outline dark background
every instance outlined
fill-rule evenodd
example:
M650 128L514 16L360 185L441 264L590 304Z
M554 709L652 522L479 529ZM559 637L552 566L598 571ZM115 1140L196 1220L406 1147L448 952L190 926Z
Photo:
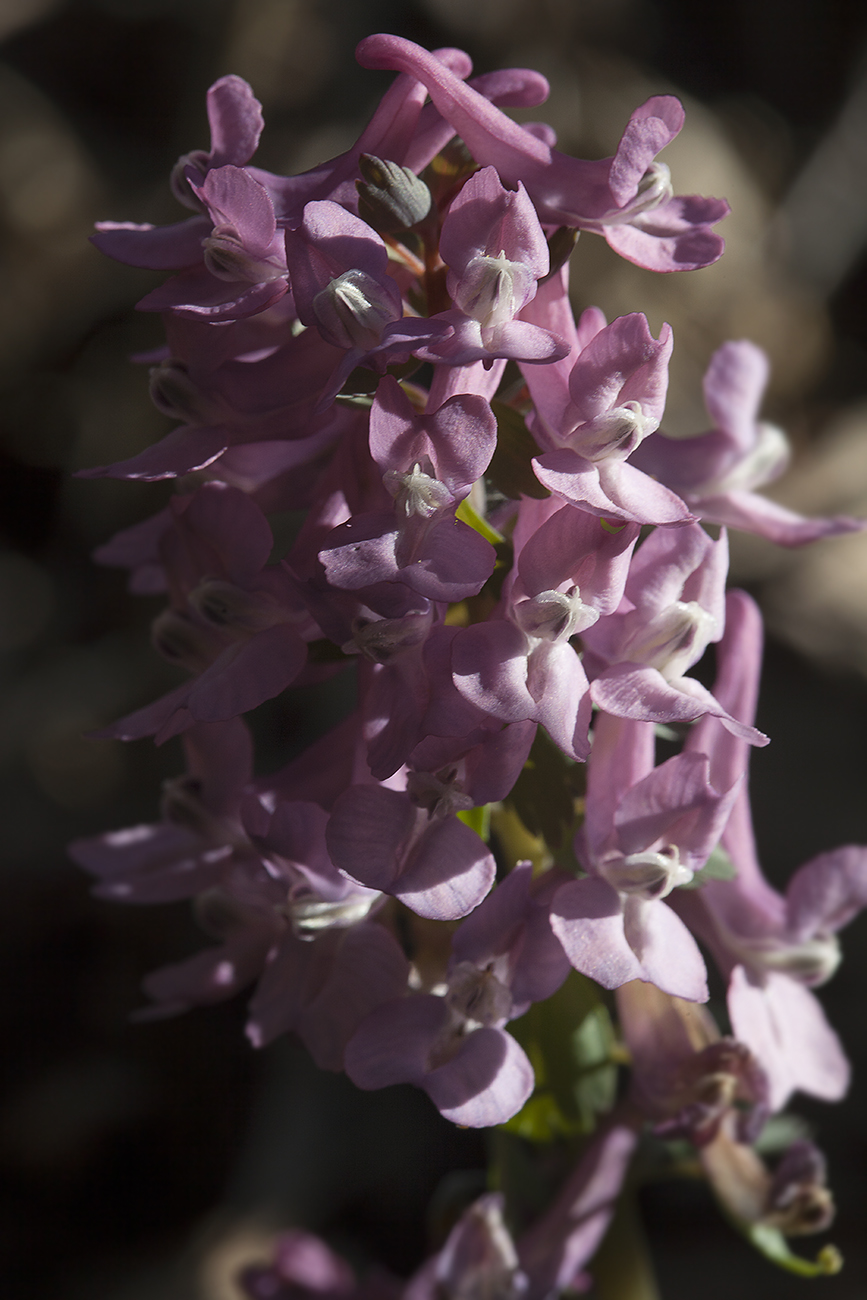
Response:
M0 1111L0 1255L15 1300L122 1300L229 1295L226 1262L275 1226L303 1222L359 1255L408 1273L426 1252L429 1198L480 1185L484 1140L441 1123L424 1096L410 1089L360 1095L344 1079L320 1074L286 1042L255 1055L242 1037L243 1001L160 1024L129 1025L144 972L189 953L202 942L184 906L127 910L90 899L87 881L64 857L69 838L154 817L160 780L180 769L179 749L85 741L82 734L153 698L175 680L148 647L147 626L160 604L127 596L122 575L91 563L92 547L163 504L165 487L73 480L72 470L133 454L168 427L146 400L146 375L125 358L160 341L159 321L131 310L154 277L102 260L85 241L94 219L179 220L165 180L177 155L208 143L203 94L214 78L233 70L250 80L266 111L260 165L297 172L352 142L390 78L360 70L351 57L358 38L378 29L470 50L479 72L512 63L538 67L552 78L552 103L530 115L553 121L565 149L593 157L611 152L631 109L650 94L673 89L687 98L687 130L669 151L677 192L725 193L733 202L728 254L714 269L661 278L619 262L595 236L583 236L573 260L576 303L672 320L677 342L669 418L684 431L703 428L699 381L712 349L728 337L752 336L775 362L767 412L790 429L804 465L819 464L839 420L867 439L867 258L865 11L859 0L742 0L715 7L686 0L422 0L401 3L306 0L4 0L0 5L0 433L0 649L3 933L0 1020L5 1063ZM826 545L841 597L808 636L799 612L809 576L791 560L782 577L760 548L735 551L736 570L765 602L778 635L825 657L810 663L781 639L769 644L759 723L774 742L753 761L757 828L766 869L777 883L818 850L867 838L867 641L859 550ZM827 1153L841 1212L831 1236L850 1258L841 1277L809 1283L772 1270L726 1227L699 1185L669 1184L649 1191L643 1202L664 1300L740 1296L784 1300L811 1286L823 1300L855 1300L867 1292L864 1221L867 1163L865 995L867 924L862 916L844 937L846 960L823 998L856 1066L851 1098L836 1108L795 1100ZM301 748L331 704L323 690L266 706L255 721L268 767ZM831 486L829 500L867 509L867 471Z

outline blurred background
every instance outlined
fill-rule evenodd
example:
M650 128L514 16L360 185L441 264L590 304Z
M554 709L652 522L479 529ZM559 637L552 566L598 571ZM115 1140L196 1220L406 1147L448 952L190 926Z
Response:
M711 353L726 338L750 337L770 353L774 374L763 415L788 429L796 449L794 467L772 494L806 513L867 512L867 11L855 0L529 0L0 0L0 646L3 930L0 1023L5 1058L0 1105L0 1246L6 1294L18 1300L230 1300L233 1262L254 1257L276 1226L304 1223L355 1255L408 1274L425 1254L438 1205L483 1187L484 1140L441 1122L424 1096L408 1088L361 1095L341 1078L320 1074L286 1041L255 1055L243 1039L244 1001L163 1023L130 1026L144 972L196 949L202 941L183 905L136 910L95 901L63 850L70 838L155 817L160 780L180 770L179 748L86 741L82 734L154 698L176 680L148 646L147 626L160 604L126 595L122 574L91 564L92 548L164 503L166 487L72 479L72 470L133 455L169 427L147 401L145 372L126 357L160 343L160 321L131 309L155 278L101 258L86 241L94 220L178 221L166 178L178 154L207 144L204 91L227 71L247 77L264 106L267 130L256 162L273 170L300 171L350 145L390 79L355 66L354 44L370 31L395 31L427 46L462 45L481 71L512 64L540 68L553 83L550 104L529 114L553 123L563 149L589 158L611 153L631 110L652 93L675 91L687 104L687 128L666 153L677 191L728 197L725 259L703 272L659 277L620 261L598 237L583 235L572 260L576 308L596 303L611 317L635 309L673 325L676 342L667 428L681 434L706 428L699 383ZM761 600L771 633L759 720L774 742L752 761L757 827L764 864L776 883L818 850L867 838L867 534L787 553L750 538L736 538L732 574ZM839 1108L796 1102L827 1154L841 1212L831 1235L849 1259L839 1278L804 1284L753 1256L720 1219L701 1187L670 1183L651 1189L643 1205L664 1300L750 1296L786 1300L808 1285L830 1300L855 1300L867 1291L863 1228L867 1191L867 917L844 935L845 962L823 999L857 1069L851 1097ZM255 720L266 768L298 751L331 704L324 690L266 705Z

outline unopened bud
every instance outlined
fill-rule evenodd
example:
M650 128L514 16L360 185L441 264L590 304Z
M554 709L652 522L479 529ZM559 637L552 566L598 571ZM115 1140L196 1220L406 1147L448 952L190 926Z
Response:
M356 182L359 198L359 216L376 230L383 233L397 233L407 230L424 219L431 209L432 197L428 186L410 170L396 163L363 153L359 159L359 169L364 179Z
M829 1226L834 1217L835 1209L832 1196L826 1185L826 1165L824 1157L815 1145L803 1138L792 1143L773 1175L763 1221L788 1235L805 1235L823 1230Z

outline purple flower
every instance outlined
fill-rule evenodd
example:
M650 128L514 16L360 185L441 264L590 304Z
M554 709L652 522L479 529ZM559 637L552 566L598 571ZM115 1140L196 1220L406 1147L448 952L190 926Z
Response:
M422 48L403 38L383 34L367 37L358 47L357 58L364 67L394 69L416 77L425 84L437 109L463 139L479 164L494 166L503 182L514 186L523 181L543 223L597 230L626 259L655 270L686 270L708 265L722 255L723 241L709 228L729 213L728 205L722 200L673 197L667 167L654 162L655 155L676 136L683 124L683 109L672 96L655 96L633 113L614 158L589 163L560 154L545 139L523 130Z
M657 431L637 449L633 464L677 492L695 513L706 520L755 532L781 544L795 546L820 538L864 529L866 522L845 517L809 520L752 491L780 476L788 465L790 450L784 431L757 418L767 380L768 364L765 354L750 341L727 342L714 353L704 380L705 403L715 426L708 432L685 439L672 439Z
M751 1049L769 1077L772 1109L780 1109L796 1088L831 1101L842 1097L848 1085L849 1067L838 1040L809 988L829 979L841 959L835 933L867 903L867 847L848 846L817 856L794 873L784 898L764 880L757 858L746 787L734 803L721 840L737 872L736 879L711 881L694 898L680 900L680 909L711 949L729 982L729 1011L735 1035ZM761 658L761 620L757 608L745 593L734 591L728 595L728 627L720 649L716 693L733 716L746 723L754 717ZM745 771L748 754L745 742L709 717L696 727L687 740L688 751L709 754L712 779L726 781L735 769Z
M582 346L568 376L568 397L563 391L563 375L553 372L550 381L543 377L534 380L534 395L551 422L537 420L533 426L538 438L550 448L532 462L542 485L586 511L605 518L642 523L679 524L694 518L680 498L627 462L630 455L647 435L657 428L663 411L668 380L668 363L673 341L670 327L664 326L657 341L652 337L645 317L635 312L599 329L600 316L584 314L577 340Z
M401 582L430 600L457 601L477 593L495 568L494 548L474 530L455 518L455 511L487 467L496 444L496 421L486 400L471 393L453 396L430 415L417 415L403 390L389 375L380 382L370 416L370 447L386 488L394 500L393 512L354 516L327 536L328 546L318 553L329 583L341 589L356 589L384 581Z
M709 760L696 754L680 754L658 767L653 766L653 729L650 723L624 721L599 713L594 728L594 743L588 766L587 817L575 848L590 876L563 885L553 898L551 924L575 967L607 988L615 988L634 979L649 981L666 992L698 1002L707 999L705 967L697 946L685 925L664 901L678 885L689 884L716 844L737 792L737 779L730 789L717 790L708 780Z
M524 1013L532 999L543 999L558 989L569 969L547 923L546 904L537 897L547 889L533 890L529 863L519 865L455 932L446 985L429 994L421 994L383 1005L362 1024L347 1051L347 1072L359 1086L371 1089L406 1080L424 1088L447 1119L476 1128L503 1122L519 1110L533 1090L533 1072L525 1053L503 1027L510 1020Z
M440 317L453 325L455 333L443 342L435 342L418 355L437 362L463 366L477 360L490 361L498 357L510 357L526 363L550 362L563 358L569 346L553 334L530 323L514 319L535 294L537 281L548 273L550 258L544 233L523 184L515 192L501 185L494 168L488 167L470 177L452 203L440 234L440 254L449 268L447 286L456 308Z
M283 690L299 674L306 660L306 645L301 633L311 634L311 626L285 574L275 567L265 567L273 545L271 531L259 508L242 491L212 482L188 497L176 497L172 503L173 523L160 537L159 548L166 571L171 604L153 623L153 642L165 657L197 675L161 699L106 728L101 735L132 740L155 732L158 744L198 722L220 722L244 712Z
M619 717L656 722L688 721L707 714L720 719L729 730L755 745L767 744L766 736L730 715L707 689L684 672L698 661L708 644L720 640L725 626L725 581L728 565L727 539L724 531L715 543L697 523L684 528L655 530L634 555L620 610L590 629L585 637L592 680L591 695L600 708Z

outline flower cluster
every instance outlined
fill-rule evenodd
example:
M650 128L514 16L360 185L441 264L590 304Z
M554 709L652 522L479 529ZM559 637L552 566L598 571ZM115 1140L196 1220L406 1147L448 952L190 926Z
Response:
M190 674L176 690L107 729L117 739L182 737L188 771L165 785L161 821L78 842L72 852L105 897L137 904L190 898L215 945L146 979L154 1016L226 998L254 982L247 1033L257 1047L292 1031L323 1068L346 1071L361 1088L416 1083L449 1120L472 1127L524 1121L545 1085L527 1016L581 983L585 1017L605 1010L594 989L617 990L618 1022L633 1064L630 1098L601 1125L567 1189L515 1252L494 1197L473 1206L411 1293L525 1295L576 1286L605 1228L642 1127L692 1141L731 1215L766 1234L823 1227L831 1215L819 1153L802 1140L771 1174L750 1144L796 1088L832 1101L847 1088L847 1060L812 991L839 963L836 933L867 901L867 849L845 846L801 866L783 898L767 884L756 861L746 785L749 748L768 743L753 723L762 652L760 614L745 592L726 592L728 524L792 545L863 527L855 519L803 519L755 492L785 467L786 437L758 418L768 365L751 342L728 342L713 355L704 383L710 430L676 441L662 427L673 333L635 312L610 322L594 307L574 321L567 291L569 254L580 231L601 234L616 252L651 271L697 270L720 257L724 200L674 196L668 168L655 157L682 127L683 111L673 96L654 97L632 114L614 157L586 162L558 153L548 126L514 124L500 106L534 106L547 94L541 76L518 68L471 79L467 55L380 35L360 43L359 62L399 73L355 146L303 176L278 177L251 164L263 124L257 100L239 77L224 77L207 93L212 147L180 158L171 185L193 216L169 228L103 222L93 242L113 258L173 274L138 305L164 314L167 345L149 357L153 401L180 425L135 458L85 474L177 482L169 507L101 547L100 561L130 568L133 590L168 596L152 630L155 649ZM256 776L245 713L283 691L353 672L358 702L348 717L280 771ZM350 1275L318 1243L291 1239L270 1274L248 1279L250 1295L353 1291ZM729 1036L704 1012L708 978L699 938L728 983ZM269 518L306 511L288 551L275 545ZM711 643L717 646L714 690L688 674ZM658 734L683 743L657 764Z

